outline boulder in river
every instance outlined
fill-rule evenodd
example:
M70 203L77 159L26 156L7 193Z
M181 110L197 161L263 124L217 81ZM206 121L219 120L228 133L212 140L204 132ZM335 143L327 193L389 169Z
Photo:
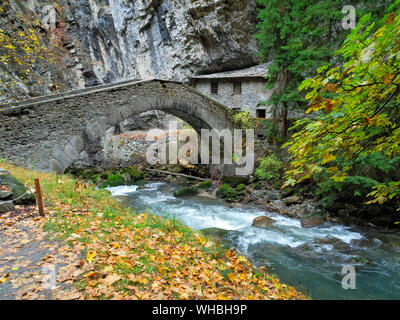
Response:
M323 216L316 214L312 215L306 215L301 218L301 224L302 228L309 228L316 227L325 223L325 220Z
M252 226L258 228L262 228L266 229L270 227L275 221L275 220L267 216L259 216L254 219L253 222Z
M198 192L198 188L195 186L187 186L189 187L184 187L177 190L173 193L174 197L180 197L196 195Z
M338 238L333 236L327 235L326 236L322 238L318 238L313 241L314 243L321 244L326 244L333 245L338 243L342 241Z
M213 227L209 228L203 229L200 230L203 235L213 237L223 238L227 235L229 231L224 229Z
M8 195L7 200L12 200L16 204L28 204L35 203L35 194L29 191L29 189L21 182L12 176L8 171L0 169L0 187L2 192L10 193L13 195ZM3 193L3 197L5 194Z
M197 195L197 196L205 198L214 199L216 199L216 195L212 193L205 191L202 192Z
M344 242L340 239L336 237L329 235L326 236L322 238L315 239L313 242L317 244L324 245L332 245L334 249L343 252L347 252L350 250L350 246L346 243Z
M224 229L213 227L210 228L202 229L200 231L204 236L212 238L218 240L219 244L226 248L231 248L234 244L229 240L227 236L229 232L229 231Z

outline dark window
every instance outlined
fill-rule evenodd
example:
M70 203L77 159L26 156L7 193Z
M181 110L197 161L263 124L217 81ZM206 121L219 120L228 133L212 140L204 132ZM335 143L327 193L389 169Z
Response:
M234 82L233 85L233 94L241 94L242 92L242 83L240 82Z
M258 109L257 108L256 113L257 118L266 118L266 109Z
M211 82L211 93L214 94L218 94L218 82Z

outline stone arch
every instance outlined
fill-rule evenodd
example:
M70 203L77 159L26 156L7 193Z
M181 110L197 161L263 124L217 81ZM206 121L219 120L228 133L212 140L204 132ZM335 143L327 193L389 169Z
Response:
M74 162L79 159L81 152L84 151L89 144L94 142L105 133L108 129L133 116L150 111L159 110L173 115L183 120L192 126L196 131L200 133L201 129L216 129L220 130L233 128L233 123L225 118L218 117L214 109L201 107L196 100L189 100L176 97L164 97L156 96L138 99L133 103L114 109L108 114L97 119L89 123L82 129L80 133L73 136L62 146L58 145L53 148L49 162L49 170L61 173L66 169Z

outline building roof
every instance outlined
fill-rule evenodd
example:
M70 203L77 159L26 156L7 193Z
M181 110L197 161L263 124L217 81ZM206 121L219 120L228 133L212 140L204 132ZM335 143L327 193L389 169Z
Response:
M204 75L195 75L190 78L195 79L207 79L238 78L245 78L260 77L264 78L268 75L268 71L267 66L271 63L263 63L265 64L258 65L243 69L217 73Z

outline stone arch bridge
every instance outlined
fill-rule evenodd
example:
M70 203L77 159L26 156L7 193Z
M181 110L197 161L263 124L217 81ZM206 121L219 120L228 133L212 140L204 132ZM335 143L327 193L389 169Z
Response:
M151 80L134 80L93 87L56 94L5 105L0 105L0 157L20 166L29 167L44 171L55 171L61 173L79 158L80 153L92 142L99 138L109 128L134 115L153 110L160 110L178 117L190 124L197 131L203 128L220 130L233 128L232 115L233 111L184 84L177 82L155 79Z

